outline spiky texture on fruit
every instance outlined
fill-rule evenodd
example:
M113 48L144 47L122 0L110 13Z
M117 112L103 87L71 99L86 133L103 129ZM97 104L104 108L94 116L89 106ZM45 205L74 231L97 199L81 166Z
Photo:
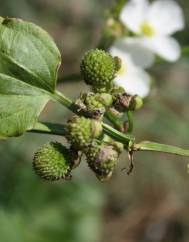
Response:
M112 88L113 84L113 80L117 71L118 66L118 62L116 58L115 60L111 55L106 52L102 50L97 49L93 49L85 53L80 65L81 73L86 83L92 86L95 92L107 92Z
M66 126L66 137L70 143L75 149L79 150L83 150L93 139L97 138L101 135L102 131L102 126L101 122L96 120L83 117L75 116L73 118L69 120Z
M56 142L51 142L43 146L35 153L33 161L33 167L37 175L39 175L42 179L46 180L53 181L61 179L70 179L71 177L70 173L72 168L73 163L72 165L73 154L65 147L61 144Z
M107 108L111 106L113 102L113 98L111 94L107 93L96 93L89 92L91 93L86 93L82 94L78 100L77 99L75 103L79 108L79 109L85 112L87 116L93 118L98 119L102 118Z
M98 144L97 142L93 142L86 150L85 152L87 160L87 162L89 166L96 175L97 177L100 181L104 181L108 180L111 176L113 172L114 168L117 163L117 162L119 155L118 153L112 145L104 144Z
M111 105L113 101L112 95L107 93L100 93L92 94L94 93L90 93L85 97L84 101L88 108L89 107L90 109L97 108L103 108L101 107L105 108L111 106Z

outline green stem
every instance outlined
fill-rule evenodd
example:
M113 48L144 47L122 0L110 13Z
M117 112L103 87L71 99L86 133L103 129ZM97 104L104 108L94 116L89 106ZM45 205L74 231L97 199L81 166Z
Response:
M128 0L116 0L114 6L107 12L109 13L106 20L106 25L104 26L101 38L97 46L97 48L105 50L108 50L110 47L118 37L115 33L116 31L115 29L110 26L109 25L109 20L114 20L115 22L119 22L119 17L121 12L127 1Z
M126 144L130 141L134 142L135 139L134 136L133 136L129 134L125 134L121 132L119 132L119 131L104 123L102 124L103 128L103 129L105 133L118 141L124 143L122 144Z
M127 2L127 0L116 0L116 4L115 5L112 9L111 11L111 15L116 19L118 20L121 12L123 8Z
M133 113L130 111L127 112L128 124L128 132L131 133L133 132L134 126L133 117Z
M130 141L134 141L134 137L132 135L128 134L124 134L115 129L108 125L104 123L102 123L103 128L104 132L110 136L118 141L122 142L122 143L126 144ZM78 115L81 115L82 113L78 111L78 109L72 101L61 93L62 92L56 91L52 96L52 98L60 103L64 106L66 107L73 112Z
M56 101L57 101L64 106L73 112L77 114L78 114L77 108L73 102L62 93L58 91L54 91L56 92L52 95L52 98Z
M169 145L162 144L148 141L143 141L141 142L133 145L133 151L147 151L160 152L172 154L189 157L189 150L184 149L177 147ZM28 132L36 133L65 136L65 129L64 125L47 123L43 123L37 122L32 130ZM110 127L106 124L104 124L104 130L107 134L112 136L112 133L113 131L114 135L114 138L118 141L123 143L125 144L125 136L123 133L120 137L120 133L118 130L115 134L115 131L112 127L112 132L111 132L110 131Z
M108 121L111 122L111 123L116 129L121 130L122 130L123 123L121 119L116 116L111 109L110 109L106 111L105 116Z
M27 132L37 133L46 134L57 135L64 136L65 134L65 129L64 125L48 123L44 122L45 123L37 122L33 128L33 129Z
M151 151L167 153L172 154L183 156L189 157L189 150L184 149L177 147L169 145L162 144L153 142L145 141L143 141L139 143L134 145L133 150L136 151Z

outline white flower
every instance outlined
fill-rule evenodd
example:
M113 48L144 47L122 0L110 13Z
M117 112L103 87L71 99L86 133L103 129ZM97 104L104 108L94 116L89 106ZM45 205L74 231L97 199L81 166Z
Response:
M132 95L138 95L143 98L147 96L148 95L150 91L150 87L151 79L148 73L143 70L142 68L138 67L134 64L132 60L132 56L129 53L125 52L119 44L119 42L116 43L116 44L111 47L109 51L112 56L118 56L122 61L122 66L120 70L117 74L115 78L114 83L118 85L119 86L123 87L126 92Z
M154 53L169 61L176 61L180 57L181 49L178 42L170 35L184 28L184 17L183 12L181 8L175 1L169 0L159 0L155 1L150 4L147 0L131 0L123 9L120 16L120 20L126 25L128 29L138 36L132 40L142 45ZM123 41L127 42L129 40L125 38ZM145 57L144 60L145 63Z

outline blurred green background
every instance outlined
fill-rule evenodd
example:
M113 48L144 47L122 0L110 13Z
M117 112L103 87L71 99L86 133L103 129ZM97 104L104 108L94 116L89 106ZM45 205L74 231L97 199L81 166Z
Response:
M28 133L19 138L11 138L0 143L0 242L140 242L189 242L189 178L186 167L189 159L170 155L151 153L139 153L135 155L135 169L130 176L120 169L129 165L126 154L121 157L120 162L112 179L106 184L99 183L84 162L74 173L74 179L70 182L45 183L37 178L32 170L32 155L39 146L51 140L55 140L65 142L63 138ZM96 46L99 41L104 21L104 12L114 2L109 0L22 0L0 0L0 15L5 16L22 18L35 23L47 30L53 37L62 53L62 63L60 75L65 75L78 72L81 56L87 50ZM156 79L156 84L153 88L152 92L143 109L135 114L135 133L138 141L143 139L167 143L189 148L189 114L188 110L189 97L188 93L189 87L189 57L184 56L179 62L173 64L161 63L152 69ZM71 113L57 105L49 103L40 119L52 122L64 122ZM77 97L79 92L88 88L81 82L77 81L71 81L60 84L60 89L70 97ZM185 0L178 0L185 12L186 22L186 30L176 35L182 45L189 45L189 2Z

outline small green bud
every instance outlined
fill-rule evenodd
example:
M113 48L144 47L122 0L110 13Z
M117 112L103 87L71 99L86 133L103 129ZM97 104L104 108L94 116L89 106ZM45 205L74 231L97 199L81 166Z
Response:
M140 97L136 95L135 97L134 95L133 102L132 107L133 105L132 109L133 107L133 110L137 110L141 108L142 108L143 104L143 99Z
M108 180L111 176L113 172L114 168L117 163L117 162L119 155L112 145L104 144L98 144L97 142L93 142L85 151L87 159L87 162L89 166L96 175L97 177L100 181L104 181Z
M87 116L91 118L98 119L102 118L107 108L111 106L113 101L112 95L111 95L107 93L85 93L87 94L82 94L78 100L76 100L75 104L80 108L78 109L86 113Z
M83 101L86 106L86 111L90 114L89 116L93 118L98 118L102 117L106 110L106 108L99 98L100 96L100 94L88 93L90 94L85 95L85 98L83 95Z
M96 96L96 100L97 100L105 106L103 107L105 107L107 108L111 106L113 102L113 98L111 94L107 93L97 93Z
M71 177L70 172L71 174L73 156L72 155L72 154L67 148L56 142L51 142L43 146L35 153L33 161L33 167L37 175L39 175L42 179L46 180L53 181L61 179L70 179Z
M69 120L66 126L66 133L67 133L66 137L72 146L77 150L81 150L85 148L92 140L92 139L96 138L100 136L102 132L102 126L101 122L93 119L89 119L84 117L75 116L70 120Z
M81 62L80 69L81 69L81 73L86 83L92 86L96 93L97 92L107 92L112 88L113 84L113 80L117 71L118 66L117 62L111 55L106 52L102 50L96 49L86 52Z

